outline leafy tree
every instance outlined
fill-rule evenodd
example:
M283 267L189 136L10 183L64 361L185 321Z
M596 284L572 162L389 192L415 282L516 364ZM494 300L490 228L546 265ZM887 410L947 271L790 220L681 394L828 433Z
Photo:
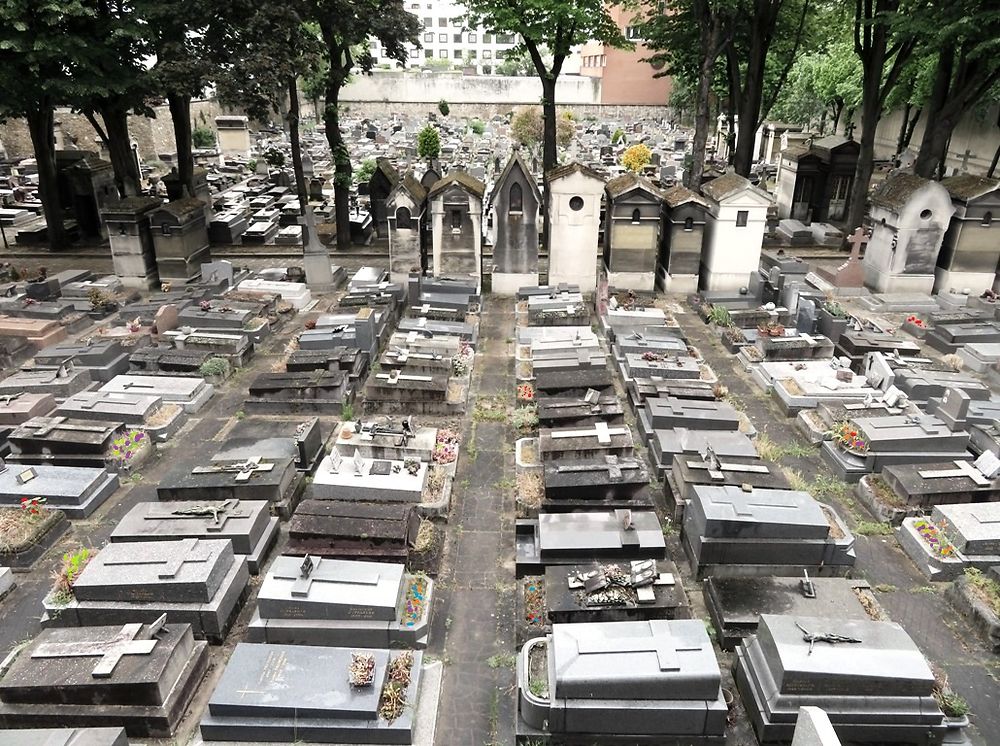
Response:
M321 69L322 52L317 26L304 23L302 0L289 0L279 6L268 3L261 4L255 8L249 21L238 28L230 40L231 48L228 64L224 65L216 85L219 98L222 102L241 108L254 120L267 121L272 113L281 113L287 107L287 121L300 211L304 213L308 204L308 192L302 164L298 78L299 70Z
M520 36L520 48L527 51L542 85L543 130L542 151L543 172L547 172L557 165L558 124L557 120L556 85L564 63L574 47L591 40L623 48L632 47L609 12L609 5L601 0L468 0L468 22L469 26L481 26L490 33L512 33ZM542 245L548 248L549 236L548 205L548 183L544 182L543 238ZM552 54L551 62L543 56L546 49Z
M302 89L305 96L313 105L313 110L318 120L321 114L320 101L325 94L326 78L328 74L329 65L325 55L319 55L312 66L308 67L302 75ZM317 37L319 32L317 26L316 31Z
M507 52L501 63L497 66L496 70L497 74L505 76L532 76L536 75L536 70L533 62L531 58L525 50L515 48ZM546 65L552 65L552 56L547 50L543 50L542 57Z
M708 136L711 125L711 93L717 74L717 61L732 39L730 24L736 0L666 0L662 4L657 0L645 0L644 5L646 9L644 31L647 46L657 51L647 61L664 66L658 76L669 74L682 81L695 81L694 85L685 85L689 92L694 87L696 92L689 96L694 112L695 128L692 146L692 162L690 167L685 169L685 183L691 190L698 191L702 180Z
M478 119L474 119L470 124L470 130L476 135L482 135L485 130L485 125L482 121Z
M806 124L819 120L821 133L825 130L826 122L830 122L832 131L836 132L844 111L856 108L860 101L861 89L861 74L860 63L854 52L853 43L845 39L824 48L800 56L793 66L773 111L774 116L782 121Z
M203 149L210 148L216 144L216 135L214 130L207 126L197 126L192 131L192 141L195 148Z
M264 159L271 167L280 168L284 166L286 159L285 154L279 149L275 147L269 147L263 154Z
M612 135L611 140L612 145L617 145L621 143L625 140L625 131L621 128L616 128Z
M544 140L545 124L542 108L538 106L526 106L516 110L511 120L511 134L517 142L527 147L533 148ZM557 120L557 144L563 147L567 146L572 140L575 129L573 121L564 115Z
M53 249L64 249L67 242L57 184L54 129L54 109L56 105L73 100L78 95L88 93L83 82L93 70L94 64L89 45L89 34L79 32L88 24L90 11L82 0L37 3L33 0L5 0L0 10L0 119L24 117L27 123L38 168L39 192L47 227L49 245Z
M324 117L325 129L335 168L334 185L338 248L347 249L350 245L350 232L347 228L350 220L349 199L352 170L350 157L340 129L340 92L354 69L370 74L375 64L367 42L371 37L380 41L386 56L405 65L408 53L407 42L418 45L422 24L406 9L402 0L304 0L307 4L307 17L317 23L325 46L326 60L329 66L326 77Z
M437 108L441 115L445 117L449 115L450 111L450 107L448 103L445 99L441 99L438 104Z
M365 183L369 182L377 167L377 163L375 159L365 159L355 174L355 179L356 183Z
M983 99L1000 80L1000 7L995 3L984 3L979 0L952 0L947 3L934 4L928 13L906 15L901 22L921 38L935 59L932 87L925 106L927 113L926 124L914 168L918 175L930 178L946 159L952 132L961 118Z
M440 152L440 137L437 128L427 124L418 134L418 142L417 149L419 157L431 160L438 157Z
M651 160L651 153L649 149L645 144L640 143L631 146L625 150L622 159L622 165L627 169L636 173L640 172Z
M906 65L917 46L917 36L894 22L906 14L916 12L924 0L857 0L853 26L855 52L860 61L862 70L861 118L862 134L859 140L859 156L847 216L848 228L862 225L866 210L868 193L874 168L874 144L877 126L883 112L887 97L898 82Z

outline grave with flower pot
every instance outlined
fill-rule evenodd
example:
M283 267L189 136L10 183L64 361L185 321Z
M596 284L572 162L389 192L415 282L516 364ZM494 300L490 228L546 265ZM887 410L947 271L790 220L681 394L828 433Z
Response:
M399 459L368 458L357 452L352 456L345 457L336 449L323 458L306 489L306 498L355 501L420 503L428 475L428 464L414 457Z
M90 515L114 493L119 484L118 476L102 467L70 466L47 464L28 465L11 463L0 471L0 505L20 506L24 498L30 500L44 496L47 508L63 511L69 518L84 518Z
M422 462L431 462L437 449L439 438L439 428L416 424L411 417L382 416L342 422L334 431L333 448L339 451L342 457L349 459L354 457L356 452L365 458L394 460L401 461L407 458L415 458ZM457 458L457 444L454 450Z
M901 545L920 570L933 580L955 580L968 566L983 571L1000 564L1000 503L987 503L935 505L929 517L906 518L897 530Z
M970 440L969 432L950 430L944 422L936 416L919 415L914 416L860 417L838 423L829 431L829 439L822 442L821 451L823 459L842 480L856 482L866 473L877 473L887 466L895 464L927 464L956 460L969 460L973 455L967 450Z
M247 641L277 644L410 648L423 648L427 645L430 628L430 614L435 584L425 575L408 573L402 564L281 555L275 559L262 582L258 595L257 610L248 626Z
M63 511L50 508L46 497L38 496L30 497L24 496L16 507L0 507L0 564L5 567L29 568L69 529L70 525Z

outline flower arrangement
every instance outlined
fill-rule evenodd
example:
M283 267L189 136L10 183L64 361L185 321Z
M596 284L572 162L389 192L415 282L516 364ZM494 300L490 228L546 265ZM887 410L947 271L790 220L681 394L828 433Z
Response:
M208 300L204 300L199 303L200 310L205 312L212 311L212 302Z
M533 401L535 398L535 391L533 385L529 383L522 383L517 386L517 399L523 401Z
M783 337L785 333L785 327L781 324L772 322L765 324L759 324L757 328L760 334L767 337Z
M411 579L406 595L401 618L401 624L405 627L413 627L424 617L426 610L427 579L418 575Z
M936 556L943 558L950 558L955 556L957 550L954 546L944 535L942 529L925 519L919 519L914 522L913 527L921 538L931 549Z
M316 328L317 324L316 319L308 319L304 325L306 330L312 330Z
M856 425L849 421L843 421L834 424L827 434L831 439L838 443L847 451L858 453L866 453L868 449L868 443L861 437Z
M367 653L352 653L351 658L351 662L348 669L348 679L351 686L356 687L365 687L370 686L374 683L375 667L375 658L373 654Z
M109 457L120 466L126 470L130 467L130 463L147 443L147 436L144 431L136 429L127 431L122 435L113 440L110 448Z
M831 316L835 318L847 318L847 313L839 302L828 300L823 305L823 309Z
M470 369L474 355L474 351L468 343L462 341L458 354L453 358L452 363L453 375L460 377L466 375Z
M438 432L432 456L433 462L439 464L449 464L454 462L458 459L459 444L460 440L458 434L451 430L442 428Z
M539 581L528 581L525 586L524 590L525 612L525 620L527 624L535 626L543 626L545 623L544 611L545 601L544 589Z
M420 468L420 461L415 458L405 458L403 465L404 469L412 476L416 476L419 472Z
M45 497L36 497L32 498L24 497L20 501L20 508L23 514L33 520L40 516L47 500Z
M127 322L126 326L128 333L136 333L140 331L142 327L141 320L138 316L131 321Z
M914 326L921 328L925 328L925 323L918 317L914 315L907 316L906 322Z

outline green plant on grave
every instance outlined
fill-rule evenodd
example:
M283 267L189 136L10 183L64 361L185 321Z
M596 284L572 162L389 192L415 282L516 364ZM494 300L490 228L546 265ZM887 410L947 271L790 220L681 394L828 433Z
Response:
M450 112L450 106L445 99L441 99L438 103L437 108L441 115L447 117Z
M247 168L252 172L256 172L257 166L257 159L250 159L247 163Z
M199 368L199 372L203 377L220 376L225 375L229 369L229 365L226 359L219 357L213 357L206 360Z
M345 402L341 408L341 419L346 422L354 420L353 404L350 402Z
M996 615L1000 616L1000 583L988 577L978 568L967 568L965 571L965 577L972 591L984 601Z
M823 303L823 308L827 313L835 318L842 319L847 318L848 315L846 311L839 302L833 301L827 301Z
M511 417L511 421L515 428L522 431L528 431L533 430L538 426L539 422L536 405L532 404L515 408Z
M709 322L715 325L725 327L732 326L732 320L730 312L727 308L720 306L712 306L712 307L708 315Z
M209 126L197 126L192 131L192 143L195 148L200 149L212 148L216 143L216 134Z
M57 605L65 605L74 599L72 587L91 559L94 553L88 548L82 547L74 552L68 552L63 555L61 566L53 573L54 581L52 599Z

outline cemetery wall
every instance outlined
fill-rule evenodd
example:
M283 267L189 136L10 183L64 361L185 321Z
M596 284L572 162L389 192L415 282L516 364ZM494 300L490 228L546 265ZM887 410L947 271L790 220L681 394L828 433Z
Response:
M341 101L350 102L436 103L443 99L449 102L523 104L537 104L543 95L540 79L533 76L464 76L460 74L388 72L377 72L369 76L354 76L341 95ZM557 80L556 100L565 104L599 104L601 100L601 81L597 78L564 75Z

